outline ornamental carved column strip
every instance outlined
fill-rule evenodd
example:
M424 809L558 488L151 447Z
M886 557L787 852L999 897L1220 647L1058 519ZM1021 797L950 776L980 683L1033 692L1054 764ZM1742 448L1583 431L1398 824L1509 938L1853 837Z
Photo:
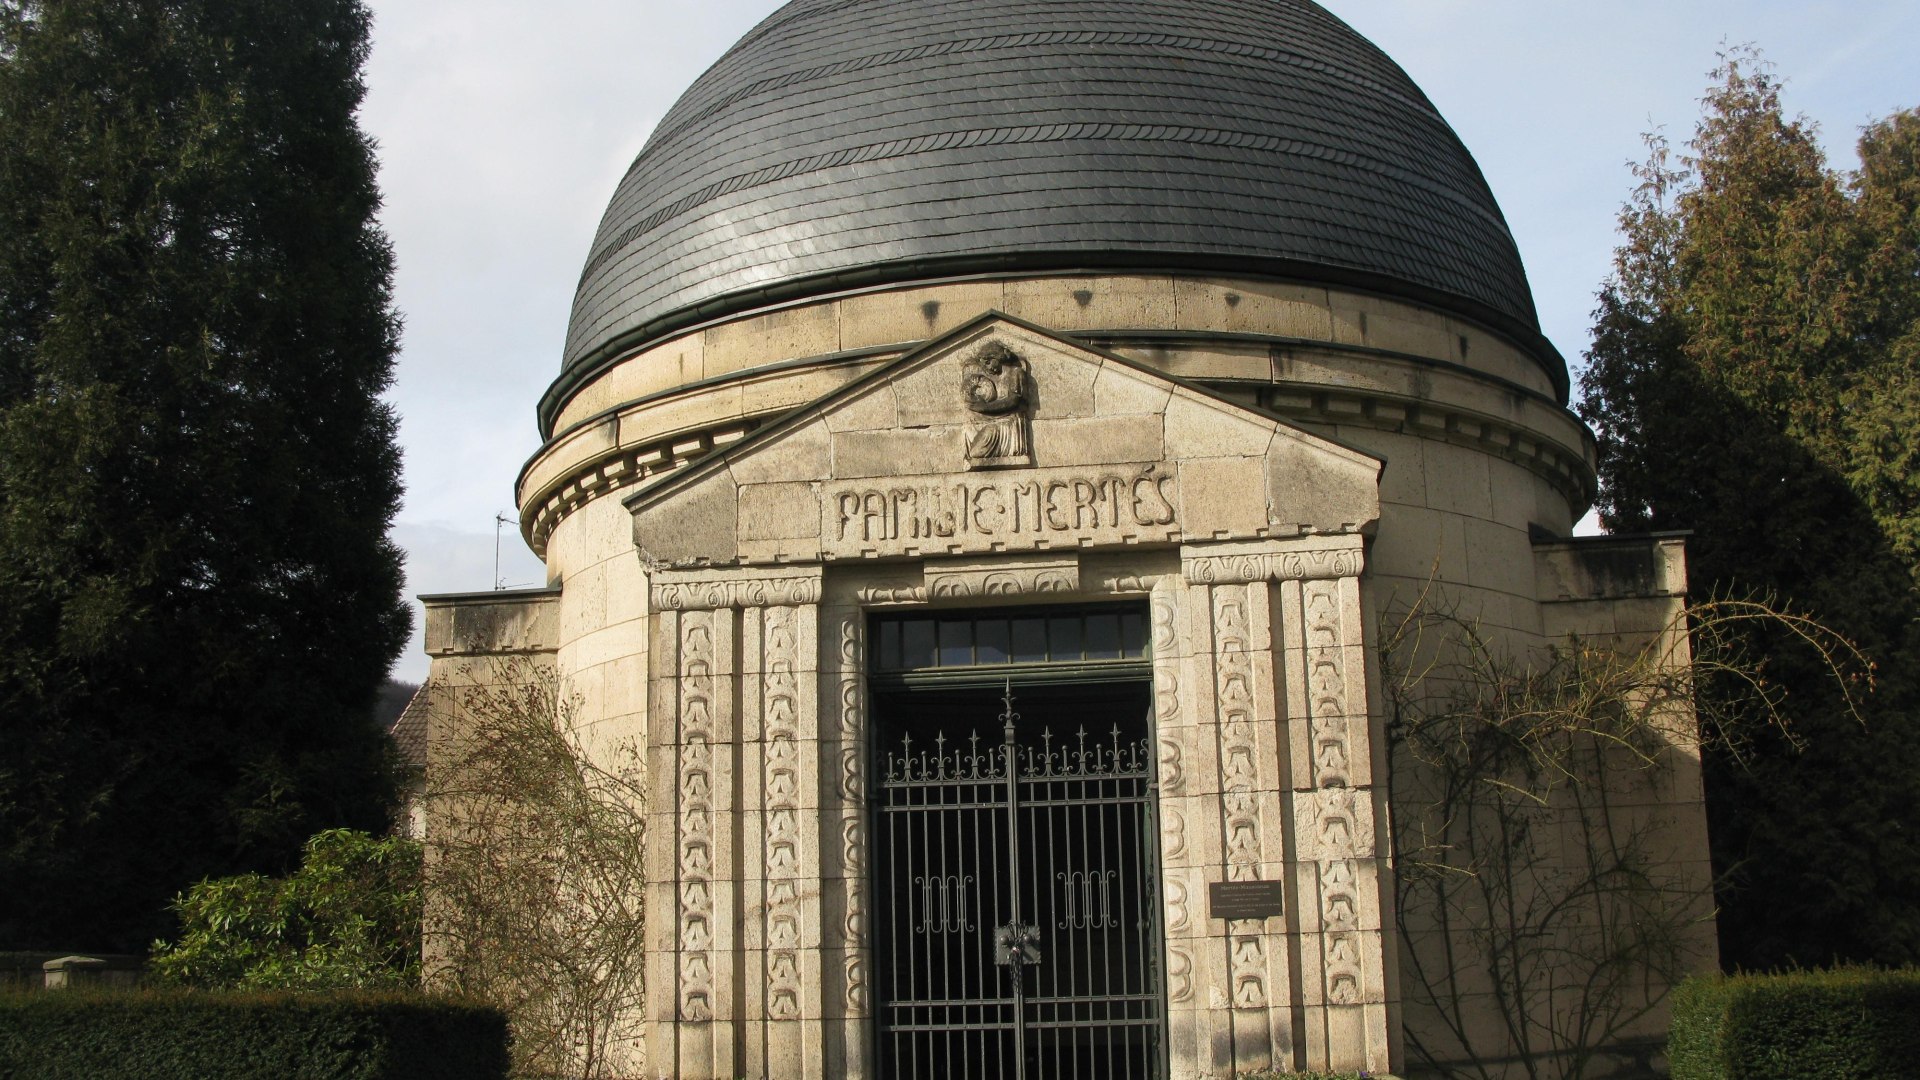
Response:
M865 686L865 611L855 604L820 609L821 675L819 681L820 765L820 925L823 986L821 1008L828 1075L861 1080L869 1075L867 1027L872 1015L870 921L867 911L868 870L867 825L867 706Z
M766 1074L768 983L768 847L765 778L767 751L762 708L765 678L764 608L749 606L737 610L739 629L739 794L734 808L739 852L735 883L741 915L736 966L740 1004L735 1026L739 1045L737 1075L757 1078Z
M1208 909L1208 887L1215 882L1285 880L1285 788L1269 590L1265 581L1195 584L1185 577L1160 583L1150 604L1154 638L1156 740L1159 750L1161 831L1171 1060L1178 1080L1292 1065L1291 991L1284 919L1216 920Z
M649 1031L647 1045L650 1074L663 1078L675 1075L680 1059L681 996L680 991L680 900L682 853L681 739L680 735L681 611L655 609L650 619L648 707L648 771L652 793L647 819L645 907L646 919L646 1017Z
M1225 860L1225 881L1284 881L1284 745L1279 728L1269 584L1265 580L1211 587L1217 743L1220 773L1220 814ZM1292 1061L1292 1031L1284 917L1223 921L1227 934L1235 1067L1241 1070L1284 1067Z
M818 806L819 747L817 723L819 573L659 573L653 583L652 730L654 775L674 778L671 836L670 889L649 892L650 950L671 950L672 963L649 960L653 1072L689 1079L827 1076L816 1019L820 1014L820 941L807 930L820 923L819 894L803 884L819 861L816 830L808 829L809 807Z
M824 1075L819 1034L806 1020L820 1015L821 963L819 935L806 932L820 922L818 891L805 886L819 860L816 832L805 829L809 807L818 806L819 745L817 719L817 607L776 604L744 611L743 625L753 628L755 662L749 667L747 702L754 715L746 728L755 735L757 821L752 833L758 840L758 919L749 919L758 939L748 955L756 959L748 1023L764 1026L764 1033L748 1032L747 1076L808 1077Z
M1301 939L1307 1068L1332 1070L1381 1070L1387 1066L1386 1001L1378 861L1375 846L1371 740L1358 577L1344 574L1284 581L1281 587L1293 770L1293 808L1299 896L1296 922Z
M1149 603L1153 667L1154 726L1158 755L1158 814L1160 831L1169 1041L1173 1080L1195 1080L1220 1073L1231 1065L1231 1026L1213 1006L1213 991L1222 975L1205 907L1207 884L1218 872L1217 758L1207 740L1211 694L1195 695L1210 679L1208 656L1194 642L1195 633L1205 633L1205 589L1192 589L1178 577L1166 577L1154 585Z
M678 672L674 708L678 718L677 758L672 772L677 810L675 866L677 950L674 991L678 1073L683 1076L731 1076L737 1064L730 1022L737 1014L736 986L731 976L739 913L733 884L737 735L734 723L733 692L737 645L734 620L730 611L698 610L681 612L677 620Z

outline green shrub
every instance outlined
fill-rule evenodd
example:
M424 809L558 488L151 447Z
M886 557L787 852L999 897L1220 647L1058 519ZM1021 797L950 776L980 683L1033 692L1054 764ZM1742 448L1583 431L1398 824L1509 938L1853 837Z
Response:
M418 982L421 914L421 848L417 842L335 828L309 838L300 868L284 879L253 874L203 881L180 896L173 904L182 924L178 942L155 944L150 967L160 982L206 989L404 989Z
M1675 990L1668 1051L1672 1080L1882 1080L1920 1076L1920 970L1889 971L1853 968L1829 971L1689 979Z
M508 1049L505 1016L494 1009L425 996L384 993L217 993L171 990L117 993L70 990L0 994L0 1077L45 1080L465 1080L500 1080L508 1075Z

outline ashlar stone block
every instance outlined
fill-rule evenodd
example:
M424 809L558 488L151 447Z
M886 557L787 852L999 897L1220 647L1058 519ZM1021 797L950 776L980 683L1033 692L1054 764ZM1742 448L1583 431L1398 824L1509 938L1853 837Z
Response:
M817 543L820 514L820 498L817 484L801 481L793 482L744 485L740 489L739 535L743 545L748 541L791 539L812 539Z
M707 474L700 483L683 492L670 504L658 504L637 510L633 517L634 537L643 559L669 564L681 563L728 562L737 558L739 533L738 490L730 474L723 471Z
M1131 366L1108 362L1102 364L1094 383L1094 414L1102 416L1153 415L1164 413L1173 389L1166 380L1153 378Z
M1033 423L1033 455L1036 463L1071 462L1091 465L1159 462L1165 458L1161 416L1154 414L1057 419L1036 419Z
M841 348L855 349L876 345L924 341L949 332L985 312L1004 306L1002 282L981 281L883 291L848 297L840 301Z
M1174 311L1173 278L1156 276L1103 275L1082 277L1042 277L1005 282L1004 309L1015 316L1067 330L1170 326Z
M1277 336L1325 340L1331 336L1331 318L1325 288L1249 280L1179 278L1174 285L1180 325L1203 325L1231 332L1268 334Z
M1180 467L1180 520L1187 524L1186 535L1194 539L1225 539L1230 537L1256 535L1267 528L1268 516L1264 498L1265 477L1260 458L1234 457L1230 458L1184 459Z
M815 479L829 475L831 470L830 433L824 425L804 425L781 432L770 438L759 453L739 456L729 463L729 469L738 484L753 485Z
M937 473L948 471L956 461L962 460L962 431L958 426L945 425L889 431L860 431L835 434L832 439L832 477L842 479Z

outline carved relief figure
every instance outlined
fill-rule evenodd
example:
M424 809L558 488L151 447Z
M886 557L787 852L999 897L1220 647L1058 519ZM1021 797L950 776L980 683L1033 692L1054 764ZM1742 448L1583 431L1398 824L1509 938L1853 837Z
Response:
M1032 400L1032 381L1024 360L1001 343L990 343L963 363L961 382L963 402L979 418L968 425L966 437L966 457L968 468L1032 464L1027 414Z

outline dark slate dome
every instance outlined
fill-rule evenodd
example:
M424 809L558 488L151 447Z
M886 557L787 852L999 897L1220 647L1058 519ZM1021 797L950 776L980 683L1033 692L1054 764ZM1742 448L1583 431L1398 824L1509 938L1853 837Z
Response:
M542 406L548 419L568 391L604 362L649 339L756 305L843 288L968 273L1079 268L1273 273L1381 290L1451 309L1533 342L1539 329L1521 262L1501 213L1472 157L1425 96L1391 59L1339 20L1308 0L793 0L747 34L679 99L622 180L597 233L575 299L562 376Z

